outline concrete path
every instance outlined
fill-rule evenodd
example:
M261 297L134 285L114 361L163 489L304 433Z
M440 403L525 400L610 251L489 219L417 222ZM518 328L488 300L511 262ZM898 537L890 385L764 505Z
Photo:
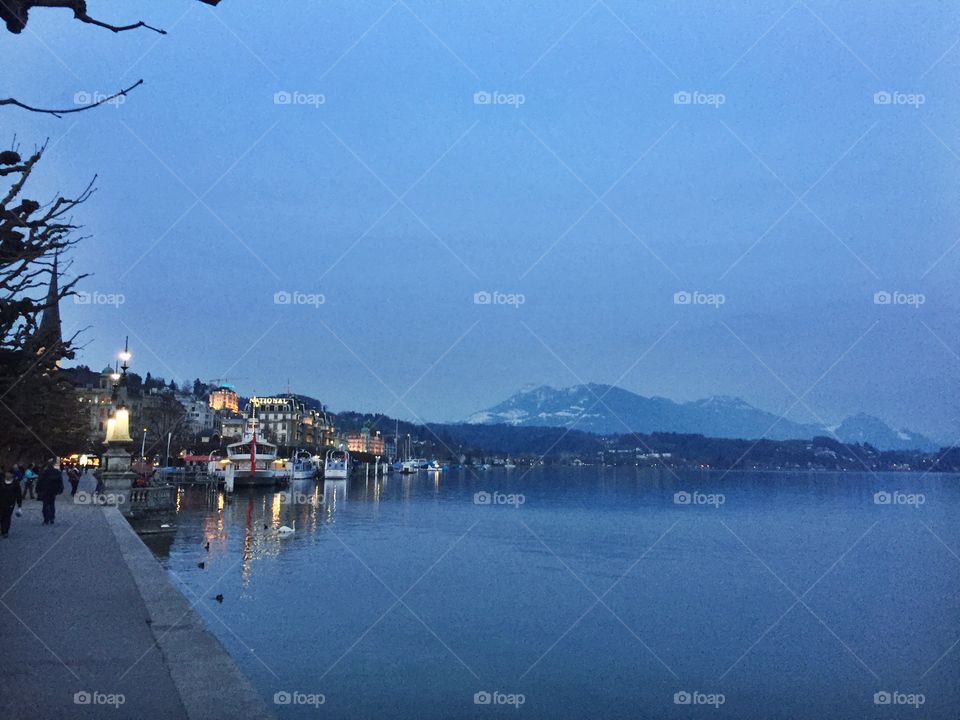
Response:
M0 540L0 711L5 718L162 718L171 720L209 718L268 718L273 716L181 593L169 582L164 571L116 509L73 504L68 489L58 500L56 525L43 527L40 501L25 500L22 518L14 517L10 537Z

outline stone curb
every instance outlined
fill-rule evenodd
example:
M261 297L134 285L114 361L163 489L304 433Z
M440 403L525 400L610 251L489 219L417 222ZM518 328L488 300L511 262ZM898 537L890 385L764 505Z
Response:
M188 716L192 720L276 720L274 715L216 638L206 628L202 620L181 592L174 587L153 555L116 508L103 508L106 519L120 547L121 553L132 574L149 614L151 630Z

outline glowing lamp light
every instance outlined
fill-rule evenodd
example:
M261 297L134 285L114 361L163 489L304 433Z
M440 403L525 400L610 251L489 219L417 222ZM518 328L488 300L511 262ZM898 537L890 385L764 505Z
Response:
M132 357L132 354L126 350L119 353L119 359L125 363L129 361Z
M115 417L108 419L107 423L106 442L132 442L129 432L129 412L126 408L121 408L116 411Z

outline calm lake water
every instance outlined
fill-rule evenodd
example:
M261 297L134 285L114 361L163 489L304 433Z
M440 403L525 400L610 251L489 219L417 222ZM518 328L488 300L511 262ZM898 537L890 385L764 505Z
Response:
M483 718L497 716L541 718L957 718L960 705L960 481L956 476L893 474L704 473L587 469L460 472L300 485L281 493L239 492L229 500L190 489L181 492L175 538L160 554L171 576L262 694L285 717L376 718ZM296 523L295 534L281 539L276 528Z

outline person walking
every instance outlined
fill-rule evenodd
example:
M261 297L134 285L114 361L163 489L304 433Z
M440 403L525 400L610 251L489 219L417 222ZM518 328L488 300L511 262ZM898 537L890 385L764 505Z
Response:
M69 481L71 488L71 495L72 497L76 495L81 475L76 466L71 466L67 471Z
M22 495L25 500L29 491L29 498L35 500L34 487L37 476L33 465L29 465L24 469L23 476L23 490Z
M12 467L11 471L14 479L21 488L21 496L22 492L24 477L24 469L19 463L15 463Z
M56 459L51 457L37 482L37 494L43 505L42 509L44 525L53 525L55 520L55 504L56 496L62 493L64 488L61 472L56 467Z
M12 472L0 469L0 514L0 537L7 539L11 524L11 518L15 507L20 508L22 504L22 495L20 485L16 480Z

